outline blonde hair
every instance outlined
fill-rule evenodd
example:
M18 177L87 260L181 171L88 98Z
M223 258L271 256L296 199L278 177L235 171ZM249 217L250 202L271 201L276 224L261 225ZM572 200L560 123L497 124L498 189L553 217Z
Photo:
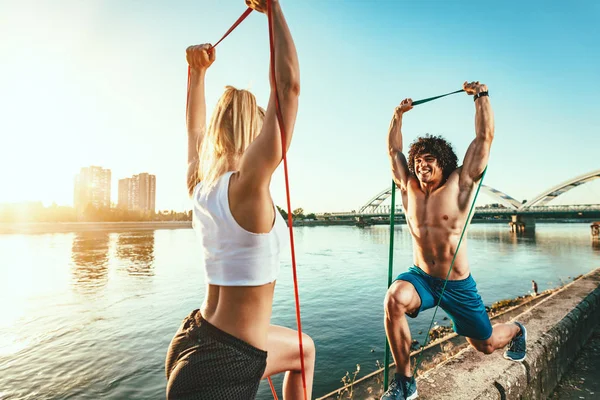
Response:
M226 86L225 91L219 100L213 113L205 136L199 150L199 164L198 177L202 183L202 191L206 192L215 186L216 182L227 170L229 161L241 157L245 150L260 132L265 114L264 108L258 107L255 96L250 91L237 89L232 86Z

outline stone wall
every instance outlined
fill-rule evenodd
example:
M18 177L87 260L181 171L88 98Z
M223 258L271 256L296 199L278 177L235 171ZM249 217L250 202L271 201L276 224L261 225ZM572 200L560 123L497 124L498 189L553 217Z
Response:
M550 395L593 330L600 322L600 268L573 281L554 293L513 308L492 319L492 325L516 319L527 327L527 358L520 364L503 359L503 349L491 355L485 355L464 344L464 339L453 334L426 347L423 359L432 359L448 342L452 342L459 352L417 378L419 399L543 399ZM378 400L381 395L382 369L356 381L353 388L353 398L360 400ZM317 400L338 399L340 389ZM418 352L413 352L410 357L415 358Z
M527 340L528 352L526 360L520 364L503 359L502 350L486 356L469 347L418 378L419 399L543 399L550 395L573 360L592 332L594 327L600 323L600 268L567 285L531 309L515 318L526 326L528 336Z

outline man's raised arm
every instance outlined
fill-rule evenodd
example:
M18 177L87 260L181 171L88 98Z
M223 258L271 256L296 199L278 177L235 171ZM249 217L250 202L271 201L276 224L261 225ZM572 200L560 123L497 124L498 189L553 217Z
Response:
M388 153L390 158L391 166L395 183L402 191L406 191L408 181L410 174L406 158L402 151L403 151L403 144L401 128L403 114L413 108L412 103L412 99L404 99L401 103L395 110L394 115L390 124L388 135Z
M489 88L484 84L480 84L479 81L469 83L465 82L462 87L469 95L474 95L475 107L476 111L475 118L475 123L476 137L470 145L466 153L460 176L460 185L466 188L470 188L481 178L489 158L490 150L494 135L494 116L489 97L487 94Z

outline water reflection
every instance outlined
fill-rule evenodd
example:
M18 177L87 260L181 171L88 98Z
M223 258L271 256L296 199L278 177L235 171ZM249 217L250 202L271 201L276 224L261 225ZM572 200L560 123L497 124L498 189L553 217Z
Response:
M73 239L72 246L72 265L73 283L76 288L85 292L93 292L106 285L108 278L108 267L109 259L108 255L109 247L109 233L89 231L85 232L76 233Z
M531 230L520 232L507 232L510 238L512 243L517 244L529 244L534 245L537 241L537 236L535 230L531 231Z
M535 231L528 231L517 233L510 232L508 225L500 224L499 226L495 224L493 225L485 225L473 224L469 227L468 234L468 238L489 242L505 244L525 244L523 245L532 244L536 244L537 240L537 236Z
M390 229L389 225L376 225L358 229L360 238L366 238L373 243L378 244L382 244L386 245L389 244L390 236ZM394 243L403 243L407 240L404 234L404 226L398 223L394 227ZM407 228L405 232L408 232Z
M598 239L593 239L592 242L592 249L596 252L600 253L600 240Z
M118 234L117 242L117 257L127 263L126 269L129 274L135 276L154 276L154 252L155 240L154 231L145 232L130 232Z

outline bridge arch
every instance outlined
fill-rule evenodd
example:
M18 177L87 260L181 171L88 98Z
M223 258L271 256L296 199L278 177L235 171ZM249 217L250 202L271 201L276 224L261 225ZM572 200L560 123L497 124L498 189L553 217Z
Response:
M501 191L486 185L481 185L481 190L485 193L496 199L509 208L516 210L524 210L536 206L543 206L557 197L565 193L574 188L591 181L600 178L600 169L572 178L542 193L533 199L524 204L505 193ZM380 192L361 207L359 213L363 213L374 212L391 194L391 188L387 188Z
M486 185L481 185L481 191L499 200L503 204L509 208L515 209L515 210L521 207L522 203L505 193L501 191Z
M524 204L519 208L522 210L536 206L543 206L557 197L565 193L574 188L591 181L600 178L600 170L596 170L591 172L575 177L549 189L536 197L532 200Z
M392 190L390 186L388 188L380 192L372 198L364 205L359 209L359 214L361 214L376 211L374 210L389 197L391 196Z

